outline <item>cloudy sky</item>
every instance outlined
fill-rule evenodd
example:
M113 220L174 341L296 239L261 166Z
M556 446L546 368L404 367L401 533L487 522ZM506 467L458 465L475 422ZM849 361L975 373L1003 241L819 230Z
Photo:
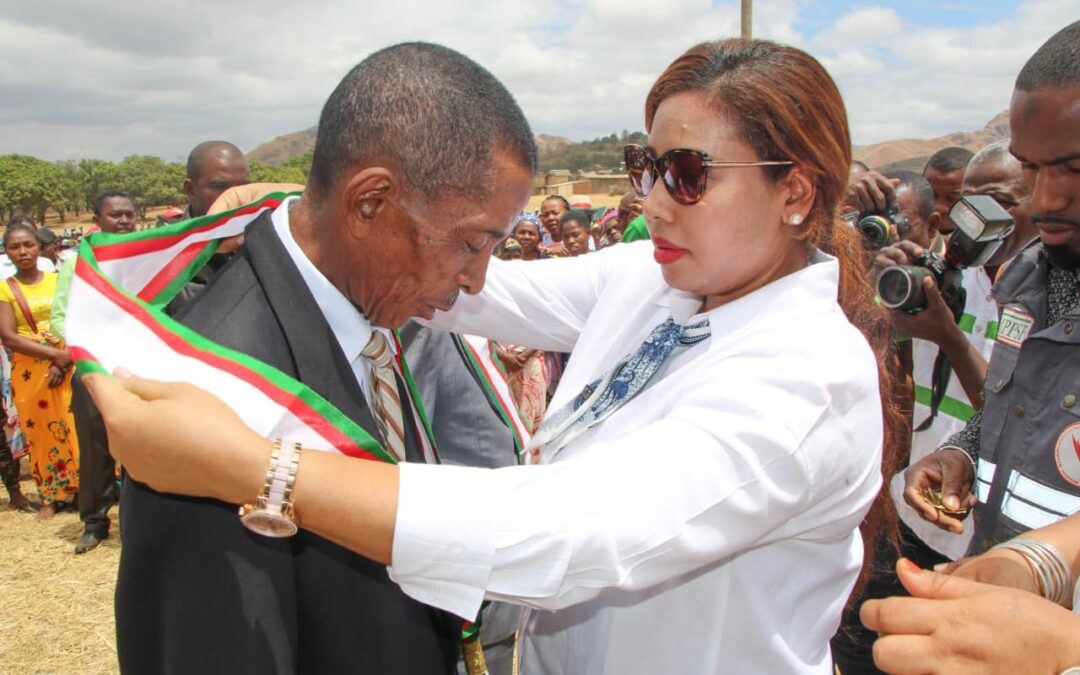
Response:
M111 0L107 2L0 0L0 154L18 152L50 159L96 157L115 160L137 152L179 161L197 141L222 137L247 150L278 135L312 126L329 91L353 64L375 49L404 40L438 41L468 54L502 79L519 100L535 132L585 139L642 126L642 101L652 81L672 59L695 42L739 33L738 0L558 0L523 2L516 0L304 0ZM848 104L856 144L902 137L931 137L952 131L978 129L1007 106L1013 80L1021 65L1046 38L1080 16L1080 0L903 0L856 2L841 0L756 0L754 34L794 44L816 55L837 79Z

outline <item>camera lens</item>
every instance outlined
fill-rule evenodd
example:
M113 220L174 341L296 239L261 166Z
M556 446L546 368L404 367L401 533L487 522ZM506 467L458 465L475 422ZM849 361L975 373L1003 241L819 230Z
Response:
M890 224L889 220L879 215L870 215L859 220L857 227L863 235L865 239L865 244L868 248L877 249L883 247L888 241L890 233Z
M887 268L880 273L877 280L877 291L882 304L886 307L911 312L916 312L926 307L925 293L922 287L923 279L931 273L924 267L902 265Z
M901 267L891 267L882 271L878 278L877 283L878 294L881 299L883 305L892 309L899 307L907 300L911 293L912 287L912 281L910 275Z

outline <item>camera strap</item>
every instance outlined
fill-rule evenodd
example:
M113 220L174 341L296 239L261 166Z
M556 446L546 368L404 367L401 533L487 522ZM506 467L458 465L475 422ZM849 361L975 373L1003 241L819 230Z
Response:
M929 429L937 415L941 404L944 398L952 373L951 365L944 351L939 349L933 366L932 375L930 409L930 415L913 431L920 432Z

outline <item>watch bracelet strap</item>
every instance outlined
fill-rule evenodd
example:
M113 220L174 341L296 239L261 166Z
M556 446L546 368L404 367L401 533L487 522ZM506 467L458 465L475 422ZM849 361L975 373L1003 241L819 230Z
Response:
M300 443L284 443L279 439L275 439L276 447L280 450L271 459L264 488L270 510L284 512L291 507L292 491L298 466L300 451Z
M257 498L251 503L243 505L240 510L241 515L247 512L261 510L284 515L295 521L295 513L292 503L292 494L302 448L301 443L293 442L286 444L279 438L275 438L263 485Z

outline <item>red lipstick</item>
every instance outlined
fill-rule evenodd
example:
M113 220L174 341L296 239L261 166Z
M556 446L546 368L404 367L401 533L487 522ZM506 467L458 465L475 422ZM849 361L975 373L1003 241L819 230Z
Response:
M687 253L687 249L677 246L670 242L662 238L658 238L654 237L652 241L654 245L654 260L661 265L665 265L670 264L678 260Z

